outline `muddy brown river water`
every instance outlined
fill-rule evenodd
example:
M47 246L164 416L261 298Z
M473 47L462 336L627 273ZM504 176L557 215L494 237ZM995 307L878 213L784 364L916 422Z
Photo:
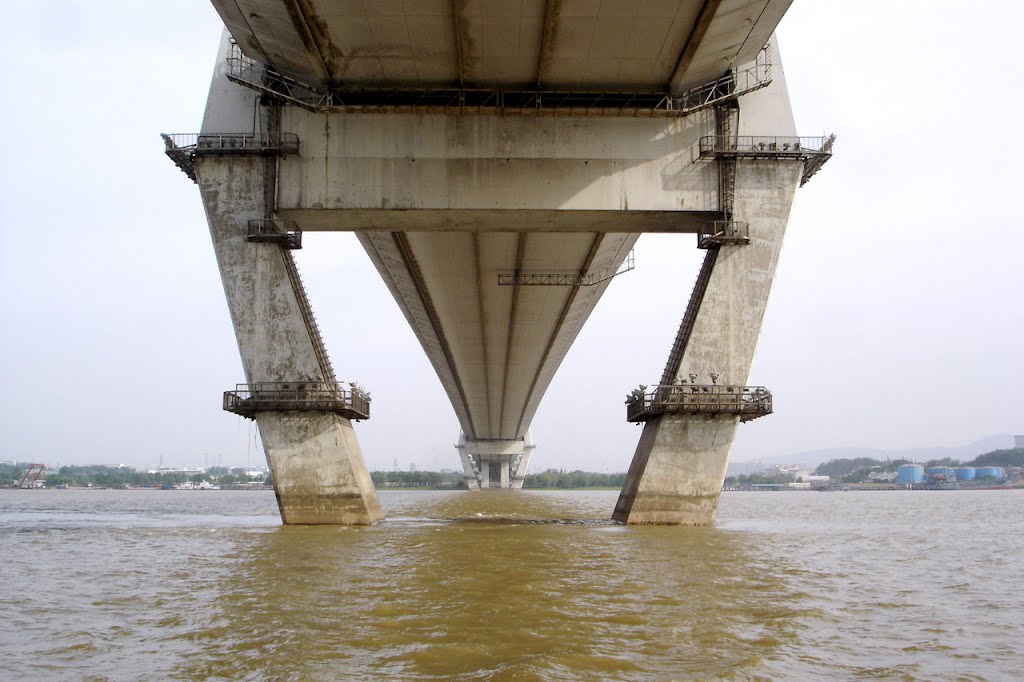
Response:
M382 491L381 500L389 519L370 528L281 527L272 493L220 491L0 491L0 580L4 594L0 632L0 678L10 680L160 679L289 680L720 680L783 679L1024 680L1024 491L789 493L724 493L718 525L710 528L622 527L607 521L618 493L607 491L449 493Z

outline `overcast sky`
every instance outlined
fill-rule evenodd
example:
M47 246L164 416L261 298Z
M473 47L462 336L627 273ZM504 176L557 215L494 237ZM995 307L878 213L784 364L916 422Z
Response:
M776 414L741 426L732 459L745 460L829 447L904 448L967 443L992 434L1024 433L1024 304L1024 232L1022 222L1020 31L1024 6L1016 2L963 3L932 0L797 0L778 31L799 134L838 133L835 158L798 193L752 376L775 393ZM159 133L198 131L221 30L219 18L206 0L172 2L39 0L0 3L3 234L0 253L0 459L68 464L123 463L137 467L263 464L252 423L220 410L221 392L244 379L197 188L162 153ZM555 467L624 471L641 429L625 422L622 397L631 386L658 381L700 260L693 235L647 236L636 246L637 269L615 280L570 352L537 414L532 431L538 446L531 470ZM457 468L457 420L420 346L356 239L346 234L307 234L297 257L338 375L366 385L374 394L374 418L355 427L370 468Z

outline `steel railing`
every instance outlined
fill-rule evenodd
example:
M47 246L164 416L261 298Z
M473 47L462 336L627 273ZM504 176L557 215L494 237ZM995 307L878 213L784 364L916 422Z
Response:
M831 148L835 135L818 137L760 136L707 136L700 138L699 149L701 157L713 156L766 157L779 157L808 158L815 155L831 153Z
M268 65L245 56L237 44L231 43L226 60L226 75L231 81L312 111L341 111L381 113L426 112L469 114L502 112L508 114L533 115L544 114L574 116L683 116L766 86L771 82L771 66L768 46L764 47L753 62L731 71L723 77L697 87L679 96L663 91L595 91L476 88L421 88L417 89L385 88L339 89L304 82L279 73Z
M299 154L299 138L295 133L285 132L244 132L242 133L211 133L161 134L167 150L179 150L193 154L212 153L259 153L274 152L284 154Z
M770 58L770 45L765 45L757 56L754 62L737 69L733 69L723 77L692 89L672 101L672 107L681 113L689 114L738 97L768 86L772 81L772 66Z
M656 385L651 391L634 390L627 401L627 420L635 422L644 421L662 414L738 414L745 421L772 413L772 394L763 386L700 385L688 384Z
M706 249L715 244L746 244L750 243L749 234L749 223L740 221L715 221L710 223L701 224L698 229L698 247Z
M356 419L369 419L371 398L369 394L357 386L345 390L340 382L259 382L251 384L237 384L234 390L223 392L223 410L251 418L255 413L263 411L308 411L334 412Z
M635 260L634 249L631 249L618 267L614 272L609 269L602 272L585 274L575 273L498 273L498 286L563 286L586 287L593 286L635 269Z
M251 242L264 242L277 243L288 249L302 249L302 232L294 221L281 219L254 219L247 222L247 240Z

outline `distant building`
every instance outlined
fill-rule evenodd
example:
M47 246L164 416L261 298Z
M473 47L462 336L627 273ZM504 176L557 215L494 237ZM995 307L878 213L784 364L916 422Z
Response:
M806 482L812 474L812 470L796 465L791 465L786 467L778 466L773 470L769 470L764 473L771 475L784 475L789 477L793 480L802 479Z
M891 482L896 480L897 476L897 471L875 471L871 471L867 476L868 480L879 482Z
M1014 437L1015 443L1014 447L1020 449L1024 449L1024 435L1016 435Z
M151 469L146 473L153 474L183 474L188 475L205 474L206 470L202 468L183 468L163 467L159 467L156 469Z

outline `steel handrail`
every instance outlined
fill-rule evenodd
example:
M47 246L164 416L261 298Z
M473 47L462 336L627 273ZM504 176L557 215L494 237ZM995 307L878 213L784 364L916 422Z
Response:
M741 136L737 137L712 135L701 137L699 144L700 154L727 152L727 153L747 153L810 154L826 154L831 153L831 144L835 136L806 137L792 136Z

